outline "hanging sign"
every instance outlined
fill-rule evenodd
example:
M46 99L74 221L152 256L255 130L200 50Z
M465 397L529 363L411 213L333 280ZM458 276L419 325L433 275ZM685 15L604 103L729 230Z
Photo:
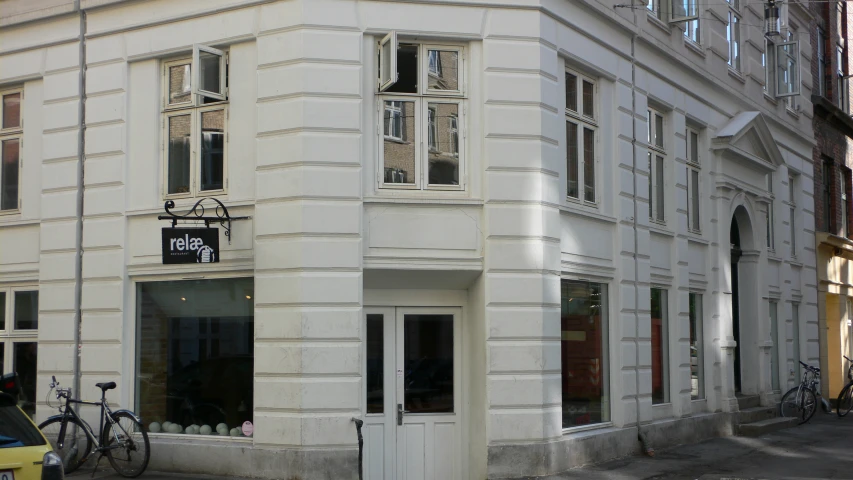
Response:
M162 264L210 263L219 263L219 228L162 228Z

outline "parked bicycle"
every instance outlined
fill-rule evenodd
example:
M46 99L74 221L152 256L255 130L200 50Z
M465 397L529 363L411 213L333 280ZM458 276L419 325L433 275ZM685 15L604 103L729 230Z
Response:
M50 442L54 450L63 460L66 474L74 471L87 461L93 450L100 454L98 461L105 455L117 473L128 478L135 478L142 474L147 467L150 456L150 446L148 436L139 417L129 410L110 410L105 397L106 391L117 387L115 382L99 383L95 385L102 390L102 398L97 402L90 402L72 398L70 388L59 388L59 384L53 376L48 395L48 406L53 407L50 403L51 392L55 389L60 414L49 418L38 427ZM100 437L96 437L92 427L68 406L73 403L78 404L100 406Z
M845 417L853 408L853 360L846 356L842 356L849 362L847 373L848 382L842 389L837 397L836 412L839 417Z
M798 362L805 368L801 383L787 392L782 398L780 406L781 417L800 418L800 424L807 422L814 414L817 409L820 394L817 389L817 382L820 375L820 369L806 364L802 361Z

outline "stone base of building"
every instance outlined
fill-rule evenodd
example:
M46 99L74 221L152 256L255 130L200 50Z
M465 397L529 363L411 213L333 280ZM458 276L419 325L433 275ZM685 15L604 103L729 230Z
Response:
M337 479L344 480L358 480L358 448L320 449L271 448L253 446L251 442L210 440L185 438L177 436L174 438L152 437L149 470L176 473L215 475L230 477L241 477L275 479L320 480Z
M566 435L557 441L537 444L491 446L488 451L488 479L513 478L555 474L579 466L597 463L642 453L636 427L621 428L605 428ZM665 420L644 424L642 428L651 446L658 450L682 444L696 443L706 439L722 436L731 436L734 432L734 416L728 413L699 414L686 418Z

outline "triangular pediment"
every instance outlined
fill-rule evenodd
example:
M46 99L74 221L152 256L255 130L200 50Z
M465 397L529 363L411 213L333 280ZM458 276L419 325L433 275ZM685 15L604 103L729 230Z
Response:
M731 156L737 157L747 161L750 166L762 171L772 171L784 163L784 159L762 115L758 112L741 112L734 117L718 131L718 135L712 140L712 149L717 150L723 150Z
M738 139L733 143L736 147L743 151L759 158L771 164L773 164L769 157L767 150L763 145L758 135L753 129L749 129Z

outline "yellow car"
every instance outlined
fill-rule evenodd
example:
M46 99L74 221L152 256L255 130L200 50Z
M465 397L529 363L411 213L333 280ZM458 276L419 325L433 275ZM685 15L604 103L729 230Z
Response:
M61 458L53 452L50 444L29 417L18 406L15 397L7 393L0 392L0 480L64 480L64 471Z

